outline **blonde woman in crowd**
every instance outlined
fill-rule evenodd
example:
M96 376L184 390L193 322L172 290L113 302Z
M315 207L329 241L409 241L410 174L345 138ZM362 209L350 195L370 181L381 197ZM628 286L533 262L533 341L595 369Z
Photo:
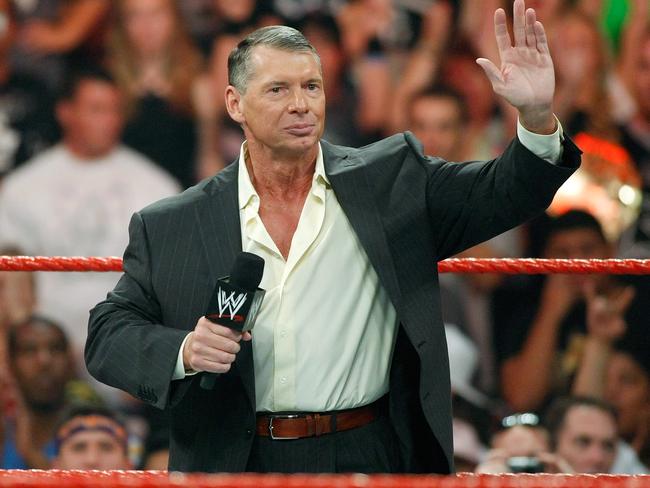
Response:
M196 135L192 97L193 85L200 73L202 65L201 57L186 31L176 3L172 0L120 0L113 3L113 16L108 43L108 65L121 88L127 96L130 113L123 139L126 144L143 153L167 170L185 187L195 183Z

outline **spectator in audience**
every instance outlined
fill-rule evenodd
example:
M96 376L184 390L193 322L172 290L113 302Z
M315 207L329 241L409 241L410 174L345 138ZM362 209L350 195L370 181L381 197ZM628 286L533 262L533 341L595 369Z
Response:
M52 115L53 100L46 85L30 75L16 73L10 59L11 48L15 45L15 16L10 0L0 0L0 177L54 142L58 133L55 120Z
M644 466L639 468L639 472L649 473L650 460L650 342L647 338L647 328L642 335L627 335L621 340L615 343L608 364L605 386L604 398L616 408L618 416L618 426L621 437L631 446Z
M408 54L403 70L396 82L395 88L390 105L388 132L403 131L409 129L409 106L414 98L421 93L426 92L438 82L440 66L444 59L446 48L450 42L450 37L453 31L453 10L449 2L434 2L422 18L422 24L418 40Z
M587 340L594 343L585 352L573 389L575 394L605 399L615 407L617 413L618 427L621 437L627 443L620 451L615 464L616 471L632 474L647 473L650 462L650 353L650 342L647 337L647 328L637 331L629 331L620 339L597 336Z
M16 403L15 383L10 371L7 347L9 330L12 324L23 322L34 313L35 304L34 274L30 272L0 271L0 417L14 415ZM7 247L0 247L0 256L13 256L23 254L19 249ZM0 432L2 428L0 424Z
M546 424L550 434L551 444L555 453L565 459L572 467L576 473L594 474L599 473L610 473L616 454L618 439L618 434L616 424L616 415L613 407L609 404L599 400L587 397L564 397L556 400L550 407L546 416Z
M625 330L625 318L629 321L647 314L647 298L641 293L608 275L551 274L546 277L510 277L495 293L493 306L495 346L500 362L502 395L511 408L519 411L542 410L551 397L569 393L584 349L587 331L607 329L613 334L621 335ZM612 256L612 250L595 218L585 212L574 210L551 220L543 249L542 258L607 258ZM522 375L521 371L535 371L532 375Z
M33 316L11 327L8 336L8 350L10 370L15 380L19 399L14 417L10 419L3 416L4 434L2 441L2 454L0 466L4 469L47 469L50 465L50 459L55 455L54 429L58 418L65 406L66 383L74 377L73 360L66 335L59 325L43 317Z
M434 154L448 161L464 161L468 159L465 152L466 148L464 144L464 134L468 122L467 107L463 99L454 91L445 87L433 87L417 94L411 99L406 111L408 115L408 127L422 143L426 154Z
M52 468L68 470L74 469L87 470L127 470L132 468L128 455L128 435L125 425L113 411L104 407L84 405L77 405L65 412L55 430L55 438L56 454L52 461Z
M532 413L521 413L508 416L502 419L500 429L493 435L490 445L490 450L486 455L484 461L474 470L479 473L536 473L540 472L553 473L573 473L572 467L560 456L551 452L551 446L549 432L540 422L539 416Z
M341 44L353 72L356 85L358 100L356 117L359 129L365 136L377 140L386 129L390 113L388 101L393 90L393 81L391 75L390 62L394 46L393 29L397 6L389 0L360 0L353 2L347 2L335 14L341 33Z
M171 177L140 155L120 145L119 139L123 121L123 99L111 76L100 70L86 70L72 76L57 106L57 115L63 129L63 139L59 144L41 154L8 176L0 189L0 243L18 246L28 254L36 255L87 256L109 256L121 254L127 241L126 227L132 213L151 202L175 193L180 189ZM39 311L58 320L65 325L80 361L87 330L87 310L112 287L117 278L115 273L38 273L37 278L37 306Z
M607 46L596 21L577 8L564 10L556 23L556 28L549 40L554 57L557 88L555 96L558 118L564 121L564 129L572 136L580 132L586 132L615 141L618 137L617 128L612 116L608 84L613 75L609 68Z
M472 160L492 159L503 150L509 139L511 130L510 125L515 126L514 119L511 124L498 114L499 103L491 89L490 81L481 76L481 68L476 63L477 53L466 43L459 42L445 58L441 66L440 82L452 88L464 98L468 116L468 124L463 136L466 157Z
M13 2L18 23L17 30L17 42L12 51L12 62L18 72L32 74L46 83L50 89L58 90L64 81L66 70L84 65L91 61L97 61L103 49L103 23L107 16L110 6L110 0L32 0Z
M192 100L192 88L201 69L201 58L186 31L176 2L172 0L120 0L113 3L113 14L107 51L109 67L122 90L126 95L129 116L123 135L123 142L142 153L173 175L185 188L196 182L197 137Z

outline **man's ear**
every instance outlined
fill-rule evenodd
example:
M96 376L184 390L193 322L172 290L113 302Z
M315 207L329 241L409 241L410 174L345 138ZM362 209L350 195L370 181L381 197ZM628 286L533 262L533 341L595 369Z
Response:
M72 108L70 100L60 100L56 105L56 117L58 122L62 128L67 128L68 124L71 114Z
M225 105L228 112L231 118L236 122L240 124L244 123L245 119L243 112L243 103L242 96L238 90L233 85L227 85L225 92Z

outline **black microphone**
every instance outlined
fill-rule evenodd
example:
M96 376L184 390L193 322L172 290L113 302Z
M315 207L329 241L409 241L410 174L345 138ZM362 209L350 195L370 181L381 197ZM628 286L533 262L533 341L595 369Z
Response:
M219 278L215 287L205 317L215 323L243 333L252 329L264 296L265 291L258 288L263 276L264 260L260 257L254 254L242 251L236 258L229 277ZM204 389L212 390L219 373L206 373L202 375L200 386Z

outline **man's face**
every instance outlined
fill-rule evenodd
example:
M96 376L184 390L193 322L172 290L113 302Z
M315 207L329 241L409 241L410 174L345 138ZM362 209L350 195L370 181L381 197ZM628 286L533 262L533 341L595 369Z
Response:
M22 325L16 333L16 349L12 364L12 369L19 389L29 407L40 410L55 410L63 404L66 383L71 376L71 360L65 339L60 331L53 327L38 323Z
M424 144L424 153L452 161L457 161L461 160L459 152L461 145L461 137L463 129L461 110L456 101L451 98L438 96L426 96L418 99L411 105L410 116L410 128L419 140Z
M581 405L571 408L567 414L557 438L556 452L570 464L576 472L592 474L597 473L609 473L616 454L617 434L615 422L611 415L595 407Z
M92 430L85 430L74 434L63 442L53 464L56 469L109 470L122 470L131 469L131 464L126 454L124 446L115 437L104 431Z
M314 149L324 130L325 100L322 77L319 65L314 55L310 52L292 52L259 46L253 49L251 62L253 69L244 94L239 93L234 87L228 86L226 93L227 107L232 118L243 126L249 146L254 146L274 156L294 158Z
M635 71L634 84L636 99L639 109L640 115L650 124L650 35L646 35L644 40L641 45Z
M119 141L123 125L122 98L118 89L109 83L100 80L89 79L80 81L73 99L59 103L58 116L64 132L64 139L76 149L80 156L88 158L100 157L111 151Z
M571 229L556 231L549 238L545 246L543 254L543 258L568 259L603 259L611 257L611 250L609 246L603 239L598 232L590 228L577 228ZM568 276L569 282L578 290L582 290L586 282L591 281L599 288L606 279L606 275L584 275L577 274Z
M650 416L650 378L643 368L627 354L620 352L615 352L609 360L606 378L605 398L617 408L619 431L623 437L628 438L632 437Z

